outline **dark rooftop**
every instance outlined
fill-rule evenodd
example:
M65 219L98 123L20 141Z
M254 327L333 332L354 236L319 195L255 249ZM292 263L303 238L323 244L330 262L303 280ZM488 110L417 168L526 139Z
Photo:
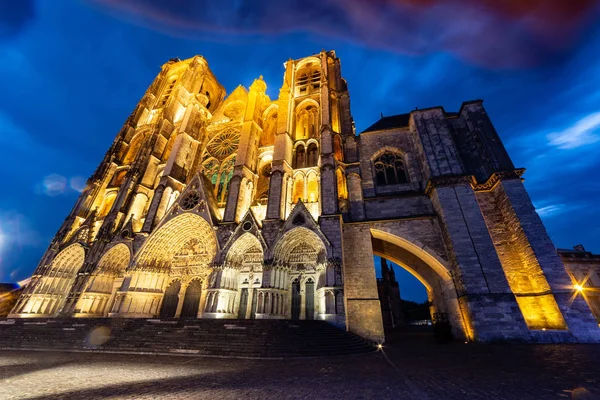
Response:
M411 113L407 113L390 116L384 116L376 122L363 131L363 133L368 132L384 130L388 129L408 127ZM455 112L447 112L444 114L448 117L455 117L459 114Z
M406 127L409 125L410 113L409 113L383 117L362 132L368 132L388 129L395 128Z

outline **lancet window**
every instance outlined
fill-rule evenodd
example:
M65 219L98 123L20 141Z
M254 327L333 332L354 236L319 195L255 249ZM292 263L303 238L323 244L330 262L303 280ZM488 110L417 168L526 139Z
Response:
M321 75L319 65L316 63L308 63L296 72L296 94L301 95L309 94L316 90L320 89L320 85Z
M295 152L294 163L293 168L297 169L306 167L306 151L304 145L301 144L296 147Z
M317 130L319 125L318 121L319 111L315 105L311 103L303 107L297 109L296 116L296 132L295 139L300 140L317 137Z
M401 156L397 154L389 152L386 152L373 161L375 172L377 185L389 185L403 183L407 183L408 179L406 173L405 166Z
M221 206L226 202L228 189L233 173L236 158L235 153L239 145L240 135L239 131L231 129L218 135L209 142L204 153L203 161L204 173L212 183L215 197Z
M313 167L317 166L318 162L318 148L316 144L311 142L308 146L307 151L307 167Z
M334 158L338 161L343 161L343 149L341 137L339 135L335 135L333 139L333 150Z
M259 147L269 146L273 146L275 141L275 136L277 125L277 120L278 116L277 111L271 111L268 115L263 122L263 130L262 134L260 138Z
M266 202L268 195L270 179L271 169L272 167L270 161L260 167L256 193L256 200L260 202Z
M177 77L170 77L158 103L158 108L161 108L165 106L172 92L174 87L177 80Z

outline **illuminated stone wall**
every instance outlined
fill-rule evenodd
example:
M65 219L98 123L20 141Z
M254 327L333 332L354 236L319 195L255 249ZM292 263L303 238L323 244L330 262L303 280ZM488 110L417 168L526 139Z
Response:
M598 323L600 324L600 254L593 254L585 249L581 244L571 249L558 249L558 253L564 265L573 285L576 290L575 295L579 298L583 298L591 309Z
M76 317L322 319L376 342L385 341L372 256L383 256L409 270L425 285L435 318L447 318L456 337L467 340L600 341L597 325L582 295L569 302L573 286L518 177L524 171L515 169L480 101L465 102L457 113L435 107L383 118L357 136L351 114L349 90L341 72L341 62L331 50L284 63L283 79L276 100L267 95L267 83L260 76L247 88L240 86L227 95L203 56L167 62L133 111L48 248L10 315L18 317L72 316Z

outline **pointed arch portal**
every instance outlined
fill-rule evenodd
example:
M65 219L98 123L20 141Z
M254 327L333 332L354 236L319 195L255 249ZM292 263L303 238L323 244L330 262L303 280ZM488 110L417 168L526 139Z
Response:
M401 237L385 231L371 228L371 240L373 255L385 258L402 267L418 279L426 288L432 314L437 313L446 314L452 326L453 331L456 336L471 339L471 332L465 313L458 300L457 291L452 275L441 259L433 255L423 248Z

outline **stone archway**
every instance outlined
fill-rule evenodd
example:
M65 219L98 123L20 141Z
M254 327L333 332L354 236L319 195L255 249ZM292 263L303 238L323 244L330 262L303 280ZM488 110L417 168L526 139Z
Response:
M197 279L205 283L212 270L212 264L217 251L217 242L213 228L205 219L195 213L185 212L171 219L156 229L148 238L135 258L132 266L127 272L119 297L115 302L116 306L114 315L129 317L139 317L150 318L162 313L159 309L160 304L168 303L167 299L162 300L163 294L167 295L168 290L167 285L174 280L181 281L179 290L184 283ZM177 316L177 310L181 310L185 296L181 295L178 300L181 304L176 305L176 310L173 316Z
M284 290L277 291L269 290L270 293L265 293L265 305L264 309L268 309L267 302L279 295L285 305L285 317L293 319L326 319L326 311L316 299L321 297L327 283L326 275L330 268L327 261L327 252L324 242L315 232L303 227L297 227L285 233L276 244L273 253L274 260L272 269L264 277L276 282L282 282L276 278L272 278L273 273L277 277L277 271L281 270L284 276L283 285L277 286ZM320 288L314 282L323 282Z
M68 294L85 259L85 248L77 243L67 247L57 254L44 272L26 288L19 302L15 307L12 316L53 316L60 312L64 304Z
M75 316L101 317L107 315L111 308L116 292L122 283L125 272L129 264L131 256L131 252L126 244L120 243L108 249L100 259L96 269L92 274L82 295L78 301L75 310Z
M431 306L432 315L437 314L447 315L449 321L452 327L453 334L459 338L472 339L471 330L465 317L469 314L462 309L458 299L456 286L449 270L442 261L423 248L401 237L381 230L371 229L371 240L373 255L385 258L400 266L412 274L425 286Z
M236 317L240 319L253 318L257 309L252 309L252 304L257 302L257 297L260 286L260 280L255 280L262 275L264 258L263 253L263 247L257 236L247 232L238 237L235 241L229 248L226 254L224 268L218 273L222 276L228 274L234 277L235 283L228 285L235 288L239 294L235 300L236 304L232 317ZM215 282L215 287L208 290L216 292L227 288L227 284L225 280L216 277ZM219 297L224 298L228 297L227 293L224 293Z

